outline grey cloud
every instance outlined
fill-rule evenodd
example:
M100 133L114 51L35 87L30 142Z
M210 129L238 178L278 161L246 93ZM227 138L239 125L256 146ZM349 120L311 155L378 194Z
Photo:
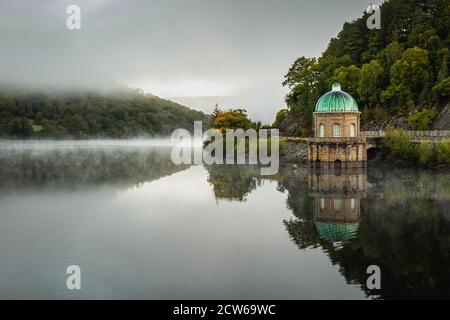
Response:
M245 106L254 119L271 122L277 109L284 105L283 98L285 91L281 86L284 74L292 62L300 55L317 56L325 49L330 37L335 36L344 22L359 17L370 1L354 0L329 1L319 0L239 0L156 0L152 1L136 0L127 1L109 0L73 0L9 1L1 0L0 5L0 82L42 86L64 86L107 87L119 84L132 85L159 84L168 86L172 83L192 79L210 81L231 88L231 96L224 100L222 107ZM70 31L65 28L66 9L69 4L79 4L82 10L82 30ZM193 105L206 110L208 106Z

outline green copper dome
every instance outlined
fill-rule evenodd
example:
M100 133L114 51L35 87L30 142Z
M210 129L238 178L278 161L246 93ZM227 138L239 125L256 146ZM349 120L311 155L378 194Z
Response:
M339 83L335 82L332 87L332 91L328 92L321 97L318 101L316 105L315 112L357 112L359 111L357 103L353 97L349 94L341 90L341 87Z
M318 220L315 224L318 231L321 237L326 240L331 242L346 241L353 239L357 235L359 227L359 222L347 223L318 222Z

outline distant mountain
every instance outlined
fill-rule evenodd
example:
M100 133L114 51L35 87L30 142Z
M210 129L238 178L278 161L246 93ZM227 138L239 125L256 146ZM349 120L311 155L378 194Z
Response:
M105 93L91 92L86 91L72 92L15 89L7 88L0 89L0 137L35 138L121 138L159 136L167 136L178 128L193 130L193 122L197 120L209 123L211 117L204 113L190 109L177 103L148 94L144 94L142 91L128 88Z

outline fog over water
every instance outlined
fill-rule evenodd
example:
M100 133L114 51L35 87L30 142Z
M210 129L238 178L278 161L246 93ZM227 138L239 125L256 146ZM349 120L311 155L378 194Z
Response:
M342 171L337 174L284 167L275 176L261 176L259 166L239 165L175 165L170 159L171 148L162 141L133 141L128 144L121 141L29 142L0 142L0 298L72 299L76 298L197 299L339 299L450 297L449 265L450 239L450 177L448 173L408 169L359 169ZM378 264L382 271L382 290L369 291L365 285L367 265ZM66 287L66 268L73 264L81 267L82 290L69 291Z

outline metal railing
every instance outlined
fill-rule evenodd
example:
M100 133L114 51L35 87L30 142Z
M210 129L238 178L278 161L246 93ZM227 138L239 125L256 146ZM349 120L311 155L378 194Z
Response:
M428 138L436 138L440 140L444 138L450 138L450 130L437 130L433 131L404 131L408 136L414 139L415 138L420 138L420 140L425 140ZM364 137L384 137L386 133L386 131L380 130L378 131L361 131L361 136Z
M385 135L385 131L381 130L377 131L361 131L360 133L361 137L384 137Z

